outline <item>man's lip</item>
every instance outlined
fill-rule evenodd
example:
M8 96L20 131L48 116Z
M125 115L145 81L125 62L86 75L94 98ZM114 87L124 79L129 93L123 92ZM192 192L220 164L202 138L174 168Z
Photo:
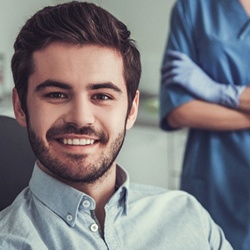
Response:
M83 134L85 135L75 134L62 134L54 136L54 139L63 139L61 138L71 139L75 138L82 139L87 139L96 140L100 139L96 136L87 135Z

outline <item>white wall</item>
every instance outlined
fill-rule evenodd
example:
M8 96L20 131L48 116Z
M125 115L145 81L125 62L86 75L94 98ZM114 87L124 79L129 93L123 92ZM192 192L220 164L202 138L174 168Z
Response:
M131 181L146 184L158 186L171 189L179 189L179 177L181 170L181 166L184 150L183 144L184 145L186 138L186 134L185 130L174 133L166 133L160 130L149 127L141 126L135 126L127 132L124 144L118 157L118 163L126 169L129 173Z
M28 18L36 11L41 8L47 5L51 5L55 3L54 0L11 0L0 0L0 53L4 55L5 60L4 71L4 79L5 91L12 89L13 85L12 75L11 73L10 64L11 58L13 54L13 44L19 30L23 25Z
M160 70L163 53L169 26L170 12L175 0L93 0L89 2L93 2L105 8L127 24L132 33L132 37L136 40L138 46L141 53L142 63L142 76L140 84L140 90L149 92L157 97L158 93L160 78ZM12 73L11 75L10 63L13 52L13 44L16 36L19 30L27 19L39 9L48 5L51 5L66 2L65 0L8 0L0 0L0 55L4 55L5 60L4 65L4 88L5 92L11 90L13 86ZM0 100L1 98L1 86L0 84ZM1 60L0 62L0 72L1 70ZM153 116L157 118L158 120L158 116Z
M160 67L166 39L168 33L170 12L175 0L89 0L105 8L124 22L132 32L132 36L137 42L141 54L143 71L140 85L140 89L156 94L158 94L160 74ZM0 53L3 53L5 57L5 67L4 72L6 89L10 90L13 85L12 77L9 65L13 51L12 47L16 36L20 28L24 23L34 12L43 7L49 5L53 5L56 3L68 2L64 0L0 0Z

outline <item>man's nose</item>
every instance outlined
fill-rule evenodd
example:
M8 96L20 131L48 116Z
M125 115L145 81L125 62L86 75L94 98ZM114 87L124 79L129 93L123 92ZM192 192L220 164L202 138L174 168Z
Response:
M71 101L69 107L68 111L65 117L64 116L64 121L67 123L72 123L76 125L77 127L90 126L94 124L95 122L94 110L94 106L88 98L78 97Z

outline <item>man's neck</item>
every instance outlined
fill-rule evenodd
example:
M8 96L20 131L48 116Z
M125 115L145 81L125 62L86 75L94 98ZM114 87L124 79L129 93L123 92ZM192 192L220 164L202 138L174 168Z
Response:
M113 165L103 177L98 180L94 183L90 184L80 184L78 183L74 185L70 185L80 191L84 192L95 200L96 206L95 213L102 230L102 232L104 228L105 216L105 212L104 208L106 204L111 197L115 192L116 178L116 164L114 163Z

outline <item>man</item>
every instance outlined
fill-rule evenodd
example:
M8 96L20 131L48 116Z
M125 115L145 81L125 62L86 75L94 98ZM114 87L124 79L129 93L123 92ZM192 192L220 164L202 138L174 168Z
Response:
M161 249L231 249L222 232L195 199L179 191L167 192L163 189L130 184L126 173L115 161L123 142L126 131L132 127L137 115L139 99L138 85L141 71L140 56L125 25L101 8L89 3L72 2L65 4L46 8L35 14L22 28L15 43L15 51L12 61L12 67L15 84L13 92L13 102L16 118L21 125L27 127L30 142L37 158L37 162L29 186L16 199L13 204L0 214L0 249L6 249Z

